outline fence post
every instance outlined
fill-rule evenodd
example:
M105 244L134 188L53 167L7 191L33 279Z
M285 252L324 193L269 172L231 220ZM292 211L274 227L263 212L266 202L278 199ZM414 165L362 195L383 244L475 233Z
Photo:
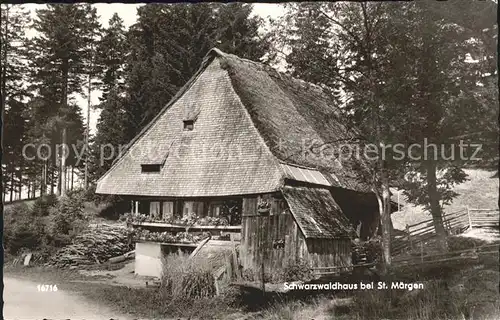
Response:
M421 253L421 262L423 262L423 257L424 253L423 248L423 242L420 242L420 247L421 251L420 249Z
M468 206L466 207L469 223L469 230L472 230L472 221L469 208Z
M448 220L446 214L443 210L442 213L442 217L444 226L445 225L448 236L451 231L450 223L449 222L449 218Z
M410 245L410 249L413 250L413 245L410 232L409 226L410 225L406 224L406 228L405 228L406 230L408 241Z
M260 268L260 275L261 281L260 286L263 297L265 294L265 274L264 263L262 260Z

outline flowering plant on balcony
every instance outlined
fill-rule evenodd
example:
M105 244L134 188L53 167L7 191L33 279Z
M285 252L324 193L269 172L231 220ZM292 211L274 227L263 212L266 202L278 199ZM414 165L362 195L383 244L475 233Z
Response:
M145 222L152 222L165 223L174 225L187 226L226 226L230 224L227 219L223 217L200 217L193 213L188 214L180 218L171 216L164 219L158 219L148 215L142 214L130 213L126 213L120 217L120 220L125 222L130 225L131 224Z
M170 232L154 232L149 230L143 229L137 229L134 233L134 239L137 240L150 241L168 243L196 243L210 236L210 234L206 232L198 233L194 233L180 232L176 233Z

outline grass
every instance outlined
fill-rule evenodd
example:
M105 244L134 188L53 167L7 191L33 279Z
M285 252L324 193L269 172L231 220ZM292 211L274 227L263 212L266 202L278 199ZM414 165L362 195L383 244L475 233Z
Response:
M405 266L392 269L391 273L378 279L374 278L367 281L383 281L389 284L393 282L420 283L424 285L424 290L358 290L343 292L336 292L308 300L299 300L279 301L274 303L252 319L286 319L290 320L305 319L325 320L330 319L342 320L401 319L421 320L466 319L485 320L500 319L500 302L498 295L500 276L498 254L480 254L477 261L457 261ZM450 241L453 245L455 250L477 247L485 243L481 240L452 237ZM340 279L329 279L328 281L338 280L344 283L356 283L360 280L354 275L348 278ZM339 305L334 302L340 299L350 298L352 303Z
M207 259L201 260L189 259L189 256L185 254L172 254L163 259L163 271L161 285L162 293L175 299L207 298L215 296L216 292L216 288L214 278L212 274L214 271L214 262Z
M91 282L100 278L81 275L74 271L39 267L22 268L9 266L4 267L7 275L30 279L39 283L56 283L60 289L78 292L95 301L103 302L122 314L127 313L140 318L152 319L177 317L196 319L242 319L254 320L261 319L291 320L308 319L320 320L335 319L339 320L401 319L426 320L443 319L498 319L500 304L497 298L500 274L498 270L498 255L485 255L472 265L458 262L435 265L409 266L394 270L391 275L373 281L403 281L409 283L419 282L424 284L424 290L364 290L325 293L316 291L306 295L286 296L282 295L261 302L253 313L249 313L252 301L258 298L258 292L254 292L252 297L244 297L239 286L229 286L221 296L200 295L199 292L211 287L210 281L205 283L204 272L210 269L211 265L199 263L193 264L186 263L186 256L174 256L166 263L168 272L165 276L178 290L172 290L166 287L130 288ZM461 248L467 248L475 245L468 239L458 239L457 246ZM354 276L338 280L344 283L356 283L359 279ZM182 290L184 286L195 290Z
M23 203L29 206L30 207L32 207L35 201L35 199L24 199L20 200L16 200L12 202L8 202L4 204L4 209L5 209L16 204Z
M284 320L292 320L313 319L317 320L321 319L325 319L324 316L326 310L331 302L331 297L321 297L319 298L315 298L310 301L305 301L297 300L285 302L279 302L270 306L270 307L253 317L253 319Z
M160 288L134 288L120 287L90 282L97 277L87 277L68 270L51 270L44 268L6 268L6 275L30 279L42 283L55 283L60 289L79 292L93 300L103 302L121 313L126 313L146 319L173 317L197 319L235 319L234 314L247 315L246 319L292 320L307 319L323 320L332 319L342 320L399 319L427 320L448 319L498 319L500 304L497 298L499 277L498 266L498 257L494 259L484 260L474 265L449 264L445 265L416 267L410 266L396 271L389 277L380 280L388 282L393 281L419 282L424 284L424 290L371 290L330 293L297 299L280 299L269 305L263 304L264 309L249 315L247 308L238 298L240 293L237 288L231 287L234 291L227 291L224 295L216 297L193 298L182 295L176 297ZM71 282L84 279L88 282Z
M471 208L498 208L498 196L499 182L498 178L494 178L495 172L481 169L465 169L469 180L454 187L454 191L459 194L450 205L444 208L444 213L452 213L463 209L468 206ZM414 224L431 218L430 213L423 210L423 206L416 206L406 202L401 195L400 201L403 206L402 211L392 214L393 225L395 229L404 230L407 224ZM393 195L393 200L397 201L397 195Z
M426 320L457 319L466 319L487 320L500 318L500 302L498 298L498 284L500 276L498 269L498 261L495 270L486 268L481 264L473 266L460 264L444 266L411 267L401 270L382 280L390 285L391 281L403 281L407 283L423 283L424 289L418 290L362 290L352 291L344 294L351 299L351 303L339 305L333 302L346 296L337 294L332 294L308 301L297 301L279 302L272 305L252 319L280 319L289 320L308 319L323 320L330 319L345 320L349 319L360 320L397 319ZM414 279L418 273L419 279Z

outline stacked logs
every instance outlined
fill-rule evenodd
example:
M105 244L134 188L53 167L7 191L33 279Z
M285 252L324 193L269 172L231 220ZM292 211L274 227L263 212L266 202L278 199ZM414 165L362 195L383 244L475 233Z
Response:
M62 268L104 263L110 258L124 254L132 250L133 246L131 240L129 229L119 226L99 225L91 227L81 234L75 237L72 244L66 246L57 251L49 260L50 261L46 264Z

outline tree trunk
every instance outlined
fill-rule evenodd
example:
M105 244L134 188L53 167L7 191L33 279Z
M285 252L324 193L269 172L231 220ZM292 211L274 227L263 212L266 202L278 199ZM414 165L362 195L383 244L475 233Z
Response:
M45 167L45 163L42 167L42 170L40 182L40 193L41 197L43 194L43 190L44 192L43 188L44 180Z
M19 199L23 198L22 197L22 193L23 179L23 170L24 162L23 157L20 157L20 165L18 174L19 182L18 189L19 195Z
M382 259L381 270L382 274L386 274L390 268L392 263L391 250L391 227L392 223L390 213L390 193L388 181L385 170L383 168L380 172L381 178L381 188L379 189L377 188L375 193L378 201L381 225L382 241Z
M45 194L47 190L47 160L45 160L43 164L42 171L42 177L40 187L40 194L41 196Z
M75 189L74 188L74 168L72 165L71 170L71 190Z
M51 168L51 174L50 172L51 178L50 182L51 186L51 194L54 194L54 170L55 172L53 165Z
M60 191L61 196L64 196L66 192L66 185L65 187L66 179L66 157L68 156L67 147L67 130L66 115L68 107L68 86L69 66L69 62L68 58L63 60L62 67L63 75L62 106L63 110L62 129L62 149L60 162L61 168L61 172L62 176L61 178L62 182L61 187L62 187Z
M14 170L11 174L10 192L10 201L11 203L14 199L14 173L15 175Z
M91 97L91 88L92 90L91 81L91 75L89 72L88 87L88 98L87 105L88 103L87 112L87 120L85 136L85 160L84 185L84 189L88 189L88 163L89 159L88 152L89 145L90 123L90 119ZM91 62L91 70L92 68L92 60Z
M57 168L57 175L58 173L57 182L57 193L60 197L61 195L61 189L62 191L61 180L62 175L61 172L61 165L59 162L59 166ZM61 156L60 161L62 158Z
M61 196L65 196L66 192L66 163L67 152L66 139L66 127L64 127L62 131L62 142L61 163L61 187L60 194Z
M438 244L441 250L447 250L447 233L444 227L443 223L442 212L440 204L440 196L437 190L437 182L436 171L437 169L435 161L431 159L426 162L427 176L427 190L429 198L429 204L435 230L438 237Z
M2 104L1 119L4 119L4 116L6 104L6 97L7 93L6 86L6 77L7 55L7 51L5 47L7 47L2 45L2 71L1 88ZM8 4L7 7L2 10L6 10L5 12L6 16L5 23L5 30L3 30L4 34L7 35L8 33L8 23L9 19L8 17L9 9ZM1 146L3 146L3 124L2 127L1 141L2 140Z

